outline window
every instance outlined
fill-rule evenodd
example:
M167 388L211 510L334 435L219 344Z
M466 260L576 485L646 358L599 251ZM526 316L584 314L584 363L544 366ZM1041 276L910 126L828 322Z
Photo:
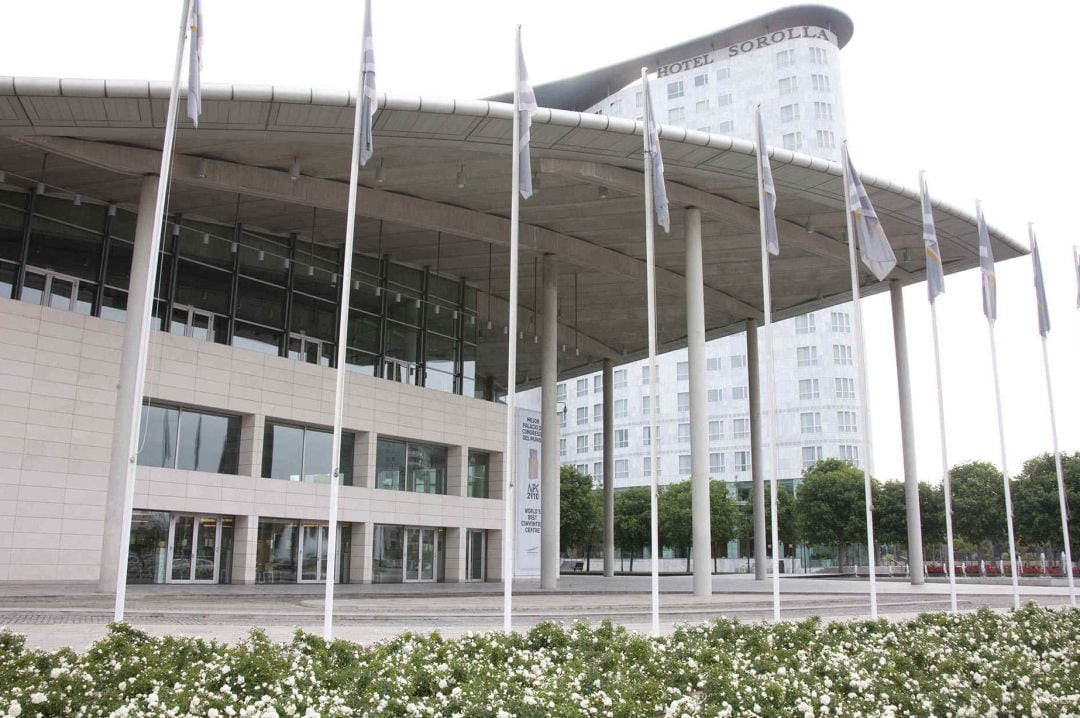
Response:
M595 462L593 465L593 470L592 475L594 479L598 481L602 481L603 477L603 462Z
M603 419L603 404L599 403L593 405L592 410L593 423L601 423Z
M196 410L156 404L142 406L142 446L138 453L137 461L139 465L226 474L238 474L240 417L203 412Z
M781 95L787 95L797 92L797 77L793 76L782 78L778 81L779 93Z
M668 122L672 124L680 124L684 122L685 118L685 109L680 107L669 108L668 115Z
M613 384L615 389L624 388L627 386L627 371L625 370L615 370L613 373Z
M704 73L694 76L694 87L702 87L707 86L708 82L708 75Z
M830 121L833 120L833 112L831 103L823 102L814 102L814 111L816 120L826 120Z
M709 453L709 467L710 474L714 477L724 473L724 457L723 453Z
M576 454L583 454L588 452L588 435L580 435L576 437Z
M688 423L679 423L677 426L677 441L680 443L689 443L691 440L691 425Z
M723 437L722 429L723 425L721 421L717 420L711 420L708 422L709 440L712 441L720 441Z
M643 426L642 429L642 445L646 447L651 446L651 426Z
M790 104L788 105L781 106L780 110L781 122L792 122L800 120L799 104Z
M578 407L576 410L576 425L583 426L588 424L588 407Z
M833 132L829 130L816 130L817 146L820 148L835 148L835 137Z
M709 102L706 98L706 100L698 100L695 105L695 112L699 114L704 114L709 112Z
M819 380L815 378L813 379L803 379L799 380L799 400L810 400L820 398L819 384Z
M635 107L639 108L643 107L643 92L637 91L635 94Z
M629 473L628 464L628 460L624 459L618 459L614 461L614 479L628 479Z
M718 107L726 107L731 105L733 101L731 93L726 93L718 96Z
M93 305L96 285L69 275L64 275L51 271L31 269L27 267L20 299L31 303L91 316ZM58 251L66 251L54 248Z
M598 374L593 377L593 393L598 394L602 393L603 389L603 378L602 374Z
M815 316L812 314L803 314L805 315L800 315L795 318L796 330L796 334L809 334L815 332Z
M813 74L811 77L813 91L818 92L830 92L830 83L828 75L818 74Z
M839 454L839 458L847 461L857 466L859 462L859 455L858 446L852 445L838 445Z
M707 393L708 401L711 403L720 403L722 400L723 392L722 388L716 388L714 389L709 389Z
M845 312L834 312L831 313L831 324L833 332L844 333L850 333L851 329L850 315Z
M588 382L587 378L582 378L577 380L576 385L576 393L577 397L585 397L588 393Z
M708 357L707 360L707 371L719 371L722 367L722 363L720 357Z
M690 476L692 473L692 456L687 454L683 454L678 456L679 466L679 472L680 476Z
M738 401L739 400L745 400L747 397L747 387L741 385L732 387L731 396L732 400Z
M648 364L641 367L641 384L650 384L650 373Z
M857 431L857 424L856 413L853 411L837 411L838 431L848 433L853 433Z
M810 64L827 65L827 54L825 48L815 47L810 47Z
M603 434L599 432L593 434L593 452L603 452Z
M685 381L689 379L689 366L687 361L681 361L677 363L677 380L681 381Z
M817 346L802 346L797 348L797 366L801 367L816 366L818 361L817 356Z
M745 367L746 363L746 354L740 354L738 355L732 355L730 364L732 368L740 368Z
M749 420L746 418L737 418L732 421L733 429L733 439L744 439L749 437Z
M750 463L750 453L747 451L736 451L734 454L734 472L745 472L749 471Z
M437 494L446 494L446 479L448 452L446 447L380 438L377 443L376 466L376 488L390 490Z
M629 429L616 429L614 432L614 448L628 448L629 440Z
M652 396L646 395L642 397L642 414L647 417L650 415L651 397Z
M559 383L556 387L556 401L565 401L567 392L565 383Z
M717 69L716 74L716 78L718 81L722 81L730 79L731 75L730 67L722 67Z
M584 475L589 475L589 469L588 464L578 464L574 466L578 472Z
M719 122L716 129L717 133L722 134L731 134L734 130L734 126L733 121L729 120Z
M616 99L610 103L609 110L609 114L619 116L622 114L622 103L621 99Z
M798 132L786 133L782 137L784 149L797 150L802 149L803 146L801 132L797 131Z
M559 453L561 457L566 456L567 452L567 438L560 438L559 443Z
M833 344L834 363L838 365L852 365L853 361L852 354L852 348L850 345L840 344Z
M800 421L801 433L805 434L812 433L821 433L821 420L819 412L804 412L800 414Z
M667 85L667 96L669 100L684 97L684 83L681 81L669 82Z
M566 418L568 411L558 411L557 414L559 418L559 424L560 428L566 428L567 422Z
M823 458L822 447L820 446L804 446L802 449L802 466L804 470L809 468Z
M627 415L627 399L618 399L613 402L613 418L625 418Z
M855 399L855 380L852 378L837 377L834 381L835 385L835 397L842 399Z
M489 498L488 487L490 461L490 455L484 452L469 450L468 455L468 467L467 496L478 498ZM561 442L561 453L563 453L563 446Z
M776 67L781 68L791 66L793 65L795 60L794 55L794 49L786 49L776 53Z
M689 392L679 392L677 395L677 411L681 412L685 412L689 411Z

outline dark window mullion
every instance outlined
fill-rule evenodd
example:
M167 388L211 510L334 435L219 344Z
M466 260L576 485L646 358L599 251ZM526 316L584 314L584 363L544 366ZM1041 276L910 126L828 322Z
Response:
M286 299L284 316L283 339L279 348L279 356L287 358L291 329L291 320L294 298L295 272L297 248L297 234L290 235L288 252L289 256L289 265L286 283Z
M112 240L111 233L113 218L109 212L106 212L104 228L103 245L97 279L98 283L95 295L94 306L92 309L92 316L100 316L101 308L103 303L110 249Z
M18 270L16 274L15 283L13 290L13 299L19 299L24 285L24 276L28 258L31 229L31 225L37 193L29 192L27 202L22 235Z
M229 305L228 307L229 317L227 324L227 333L226 344L231 345L233 338L236 319L238 300L238 290L240 270L240 254L238 250L239 242L242 234L242 224L237 222L234 227L234 246L237 250L233 252L233 259Z

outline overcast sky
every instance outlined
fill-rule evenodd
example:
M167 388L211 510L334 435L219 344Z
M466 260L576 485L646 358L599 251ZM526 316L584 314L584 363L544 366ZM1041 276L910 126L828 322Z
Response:
M1026 221L1035 222L1043 258L1053 328L1049 340L1061 447L1070 451L1080 448L1080 317L1071 248L1080 241L1075 221L1078 105L1070 83L1077 61L1071 34L1080 24L1080 3L930 2L831 2L853 18L855 36L840 55L849 139L859 169L912 187L917 185L917 171L924 168L932 196L972 210L980 198L989 223L1026 243ZM490 1L374 0L374 30L380 92L476 98L511 88L513 24L522 23L530 75L536 84L572 75L720 29L790 3L686 0L676 3L549 0L545 2ZM181 0L38 0L5 4L5 36L0 45L0 75L167 79L172 67ZM204 81L350 89L355 87L362 1L203 0L205 32ZM938 302L943 349L949 462L999 458L987 329L981 310L977 271L946 277L947 294ZM1051 448L1041 348L1036 326L1031 264L1027 257L1000 263L998 336L1009 467L1014 474L1025 459ZM876 475L882 478L902 477L893 346L887 294L866 300ZM924 283L905 289L920 478L937 482L941 473L928 310Z

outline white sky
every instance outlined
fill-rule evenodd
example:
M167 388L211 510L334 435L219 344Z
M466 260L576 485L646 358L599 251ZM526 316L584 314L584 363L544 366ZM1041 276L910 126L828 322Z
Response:
M1069 83L1077 64L1072 31L1080 25L1080 3L928 2L881 3L845 1L831 3L853 17L855 34L841 56L849 141L859 169L913 187L924 168L932 196L972 210L980 197L989 223L1024 242L1028 219L1037 223L1053 326L1049 342L1062 450L1080 449L1080 323L1071 248L1080 238L1071 221L1080 155L1076 141L1077 100ZM545 2L496 1L374 0L374 29L379 91L477 98L511 88L513 24L522 23L530 75L536 84L572 75L701 35L792 3L738 0L684 0L678 3L549 0ZM0 47L0 74L20 76L167 79L172 66L181 0L38 0L4 4L5 32ZM203 0L205 32L205 82L271 84L342 89L355 87L362 1ZM999 460L987 328L982 315L977 271L947 277L947 294L939 300L950 464L972 459ZM1030 260L1022 258L1000 264L998 338L1010 470L1016 472L1024 460L1051 447L1041 350L1036 325ZM903 476L888 296L866 300L876 474L883 479ZM920 478L938 481L941 464L925 284L905 290Z

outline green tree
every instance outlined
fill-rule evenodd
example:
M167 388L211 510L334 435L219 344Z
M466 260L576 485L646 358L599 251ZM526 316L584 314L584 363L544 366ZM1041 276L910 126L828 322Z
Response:
M692 486L690 481L682 481L661 487L658 494L658 525L661 545L684 551L686 558L686 572L690 572L691 554L690 550L693 542L692 529Z
M787 548L792 547L799 542L799 531L796 504L796 499L789 489L781 486L778 493L778 531L781 544L786 548L783 555L787 555ZM753 519L753 505L752 496L738 507L738 518L736 524L741 536L745 538L748 546L754 538ZM766 542L767 550L771 548L772 543L771 532L771 491L770 482L765 482L764 491L765 520Z
M902 544L906 545L908 541L905 485L903 481L894 480L881 483L881 491L875 496L874 507L874 528L876 540L886 544Z
M1002 474L994 465L986 462L976 461L954 465L949 472L952 488L953 523L956 536L970 543L999 542L1007 538Z
M721 553L735 536L736 526L736 516L735 505L729 495L726 483L722 481L712 480L710 484L710 508L711 522L710 535L712 546L712 553L714 557Z
M602 530L602 516L595 492L592 487L592 477L581 472L571 465L563 465L560 470L560 543L563 551L569 553L572 548L588 556L591 552L591 545L597 541L597 533Z
M650 542L650 487L640 486L620 490L615 493L614 510L614 527L615 541L622 551L630 553L630 571L633 572L633 560L636 554L640 554L644 546Z
M944 493L942 485L932 485L926 482L920 482L919 486L921 527L924 546L944 543L946 534L944 503Z
M1052 454L1046 453L1027 460L1013 485L1014 514L1018 537L1024 544L1051 547L1063 546L1063 540L1055 461ZM1080 473L1080 451L1072 454L1062 454L1063 473L1066 487L1067 506L1072 508L1069 517L1070 538L1074 552L1080 549Z
M837 459L823 459L807 469L796 499L797 522L799 535L808 543L836 545L838 550L838 565L842 569L846 559L847 548L849 544L865 540L866 533L865 500L863 472L848 462Z

